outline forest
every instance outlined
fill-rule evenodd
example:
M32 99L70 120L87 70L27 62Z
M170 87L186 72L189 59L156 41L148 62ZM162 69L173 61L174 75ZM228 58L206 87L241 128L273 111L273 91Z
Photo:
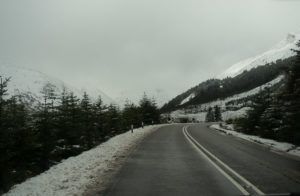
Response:
M228 77L224 79L210 79L205 81L181 94L176 97L167 103L161 108L161 112L168 112L176 110L176 109L185 108L192 105L197 105L205 103L219 99L223 99L230 96L247 91L262 85L274 79L279 75L285 72L289 69L289 65L293 62L295 57L291 57L284 60L279 60L275 63L259 66L248 71L244 71L244 72L234 77ZM187 97L194 92L195 96L191 99L187 103L181 104L181 101Z
M233 121L236 130L242 132L249 134L256 135L266 138L274 139L280 141L289 142L296 145L300 145L300 84L300 50L295 51L297 54L285 71L285 79L282 85L277 88L268 88L264 90L252 99L252 109L248 111L246 117L237 119ZM300 46L299 42L298 46Z
M98 145L116 135L127 131L133 128L160 123L160 119L159 112L154 99L150 99L145 93L137 106L128 100L122 109L118 106L113 104L104 105L100 96L97 101L93 102L86 92L81 98L76 97L74 93L63 90L62 94L57 94L53 85L49 83L45 85L41 91L44 100L33 107L27 105L21 95L8 95L8 83L14 78L4 78L0 77L0 155L0 194L6 191L15 184L19 183L48 169L52 166L71 156L75 156Z

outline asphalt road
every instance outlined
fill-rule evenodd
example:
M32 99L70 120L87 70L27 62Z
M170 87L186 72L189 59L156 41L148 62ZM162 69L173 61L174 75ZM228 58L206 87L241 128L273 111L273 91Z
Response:
M162 196L175 195L184 195L188 196L199 195L243 195L275 194L279 194L283 195L293 192L300 192L300 161L296 158L272 152L268 149L260 145L220 133L220 132L207 128L207 123L190 125L184 124L179 124L163 127L147 137L131 155L113 181L113 184L105 191L105 195L114 196L118 195L122 196L149 195Z

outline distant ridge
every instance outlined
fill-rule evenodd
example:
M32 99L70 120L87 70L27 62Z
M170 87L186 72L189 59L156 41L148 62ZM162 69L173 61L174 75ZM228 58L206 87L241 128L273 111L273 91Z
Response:
M5 77L11 77L8 88L8 93L11 95L16 95L21 94L25 95L33 100L40 101L42 96L41 94L41 90L45 84L49 83L55 86L55 89L58 94L62 93L64 87L68 91L72 92L77 96L81 98L85 90L92 100L96 100L100 96L105 104L115 103L112 98L111 98L101 91L97 89L92 89L88 88L82 89L77 88L70 85L61 80L43 73L39 71L23 67L14 66L8 65L0 65L0 76Z

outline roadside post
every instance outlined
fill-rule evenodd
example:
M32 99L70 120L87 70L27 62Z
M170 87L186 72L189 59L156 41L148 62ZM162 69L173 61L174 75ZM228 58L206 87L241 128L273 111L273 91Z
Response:
M133 127L134 127L132 123L131 125L131 133L133 133Z

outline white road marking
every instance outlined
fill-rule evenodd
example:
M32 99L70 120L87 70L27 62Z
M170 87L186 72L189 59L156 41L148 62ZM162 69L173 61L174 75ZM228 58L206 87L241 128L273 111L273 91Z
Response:
M230 181L245 195L250 195L248 191L240 184L229 175L221 168L210 158L208 157L210 156L217 162L225 168L233 175L241 181L248 187L255 191L256 194L261 195L265 195L264 193L251 183L232 169L227 165L211 153L194 139L189 133L186 126L184 126L182 131L185 136L190 143L196 148L198 152L202 155L213 165Z

